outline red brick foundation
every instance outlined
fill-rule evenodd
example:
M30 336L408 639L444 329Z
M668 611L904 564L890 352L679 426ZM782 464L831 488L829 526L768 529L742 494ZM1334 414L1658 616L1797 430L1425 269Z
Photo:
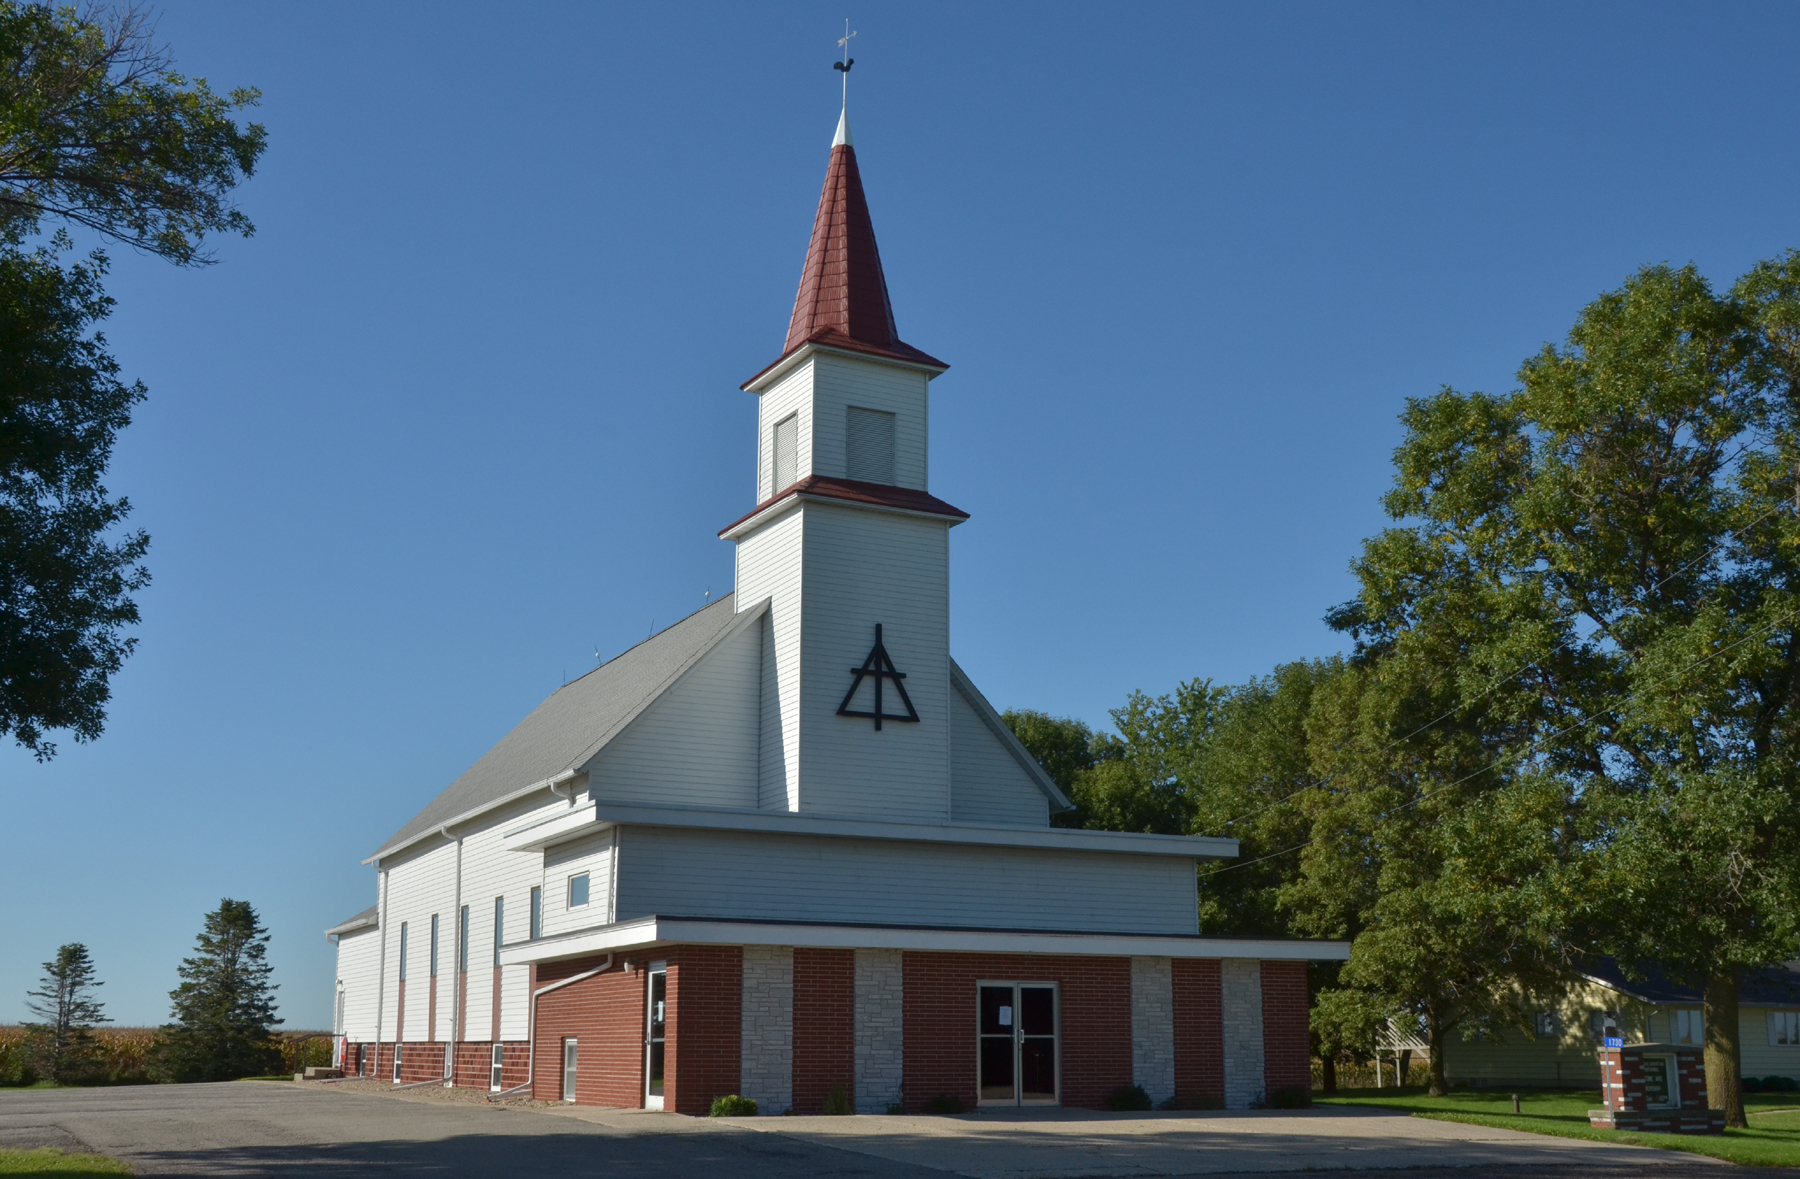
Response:
M532 1095L542 1101L562 1099L561 1043L566 1036L578 1039L576 1103L625 1108L641 1108L644 1084L645 971L626 973L618 962L608 971L538 998L537 1033L539 1051ZM593 969L602 959L586 959L541 965L538 976L538 987Z
M792 1098L794 1114L821 1114L829 1091L839 1085L854 1104L854 950L795 948L793 958L793 1013Z
M1307 964L1303 961L1262 961L1260 965L1264 1037L1264 1089L1271 1097L1279 1091L1295 1089L1310 1092L1311 1074Z
M1223 1032L1220 963L1216 960L1176 958L1172 962L1172 982L1174 1049L1176 1095L1182 1105L1197 1108L1222 1105L1224 1097Z

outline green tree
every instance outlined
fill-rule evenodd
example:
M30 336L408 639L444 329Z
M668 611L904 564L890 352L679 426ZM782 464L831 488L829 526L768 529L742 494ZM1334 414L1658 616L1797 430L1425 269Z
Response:
M100 285L108 262L99 250L65 268L58 261L72 246L61 227L75 227L185 266L209 263L205 240L213 232L252 233L253 225L229 200L230 191L252 172L266 141L261 125L238 126L232 114L257 102L254 89L215 95L204 81L176 74L143 9L85 10L0 0L0 728L43 760L55 755L45 730L69 729L78 741L101 733L111 679L133 647L121 631L139 618L132 594L148 581L142 561L148 542L142 531L119 534L130 505L101 486L115 438L145 390L119 382L118 366L93 328L113 307ZM29 249L26 240L50 224L59 227L50 247Z
M171 994L174 1022L162 1028L152 1054L152 1068L161 1079L176 1081L218 1081L268 1073L281 1065L281 1052L274 1042L273 1026L279 1024L266 954L269 936L249 902L223 899L218 909L206 915L203 931L198 935L195 956L183 960L178 972L183 981Z
M1402 899L1384 882L1381 902L1475 926L1525 921L1521 897L1556 915L1545 924L1546 952L1571 963L1587 953L1612 952L1628 962L1651 959L1705 990L1709 1097L1742 1126L1735 1002L1739 970L1789 957L1797 934L1796 702L1800 702L1800 531L1793 508L1800 436L1800 253L1761 264L1722 297L1693 268L1647 267L1583 310L1563 347L1547 347L1520 369L1520 389L1504 397L1446 391L1408 405L1387 511L1400 523L1369 541L1355 566L1360 594L1333 619L1358 635L1360 656L1397 700L1412 692L1450 720L1398 752L1418 759L1459 733L1462 747L1411 782L1417 812L1448 797L1458 809L1422 826L1445 837L1438 850L1506 887L1461 905L1443 891ZM1399 958L1401 947L1371 945L1371 957Z
M93 1026L110 1021L92 991L101 985L88 951L82 943L61 945L54 959L43 964L44 973L37 990L28 992L27 1008L41 1022L29 1025L37 1059L50 1080L60 1085L84 1077L93 1059Z

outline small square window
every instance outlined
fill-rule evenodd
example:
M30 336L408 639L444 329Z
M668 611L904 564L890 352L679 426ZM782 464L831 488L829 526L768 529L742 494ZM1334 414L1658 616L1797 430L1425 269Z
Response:
M585 907L589 902L590 888L590 873L582 873L569 878L569 908Z
M1550 1039L1557 1038L1561 1033L1561 1024L1557 1015L1552 1012L1541 1012L1536 1014L1534 1030L1536 1037L1540 1039Z

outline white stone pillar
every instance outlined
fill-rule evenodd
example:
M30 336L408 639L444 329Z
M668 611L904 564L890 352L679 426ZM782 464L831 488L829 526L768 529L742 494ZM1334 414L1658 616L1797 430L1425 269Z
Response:
M1156 1105L1160 1106L1175 1095L1175 1074L1173 1024L1172 963L1169 957L1132 957L1131 966L1132 1070L1134 1082L1145 1090Z
M740 1095L757 1100L760 1114L782 1114L792 1107L793 954L791 946L744 946L743 950Z
M1225 1103L1229 1109L1249 1109L1264 1098L1265 1082L1264 1036L1260 964L1258 960L1226 959L1221 961L1221 993Z
M858 1113L885 1113L891 1105L900 1102L903 1077L903 986L901 950L858 949L854 953L854 1079L855 1105Z

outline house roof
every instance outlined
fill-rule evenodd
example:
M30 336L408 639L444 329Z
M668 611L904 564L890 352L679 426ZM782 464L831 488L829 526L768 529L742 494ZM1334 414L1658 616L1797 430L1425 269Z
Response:
M377 926L379 922L378 915L378 906L371 906L361 912L339 924L325 931L326 936L339 935Z
M1639 1001L1659 1006L1699 1006L1704 998L1699 990L1674 980L1657 963L1642 963L1628 975L1617 959L1605 958L1586 966L1581 973L1592 981ZM1775 1007L1800 1006L1800 972L1787 965L1740 971L1739 1002L1742 1006Z
M841 120L839 135L834 143L782 355L775 364L809 343L872 354L941 370L949 367L899 338L853 146L848 142L847 127Z
M777 492L720 531L722 537L771 507L791 497L815 497L902 511L948 516L959 522L969 518L969 514L923 491L868 482L811 475Z
M385 856L443 826L548 782L559 774L578 769L677 678L718 642L736 621L735 594L729 593L553 693L383 845L374 857Z

